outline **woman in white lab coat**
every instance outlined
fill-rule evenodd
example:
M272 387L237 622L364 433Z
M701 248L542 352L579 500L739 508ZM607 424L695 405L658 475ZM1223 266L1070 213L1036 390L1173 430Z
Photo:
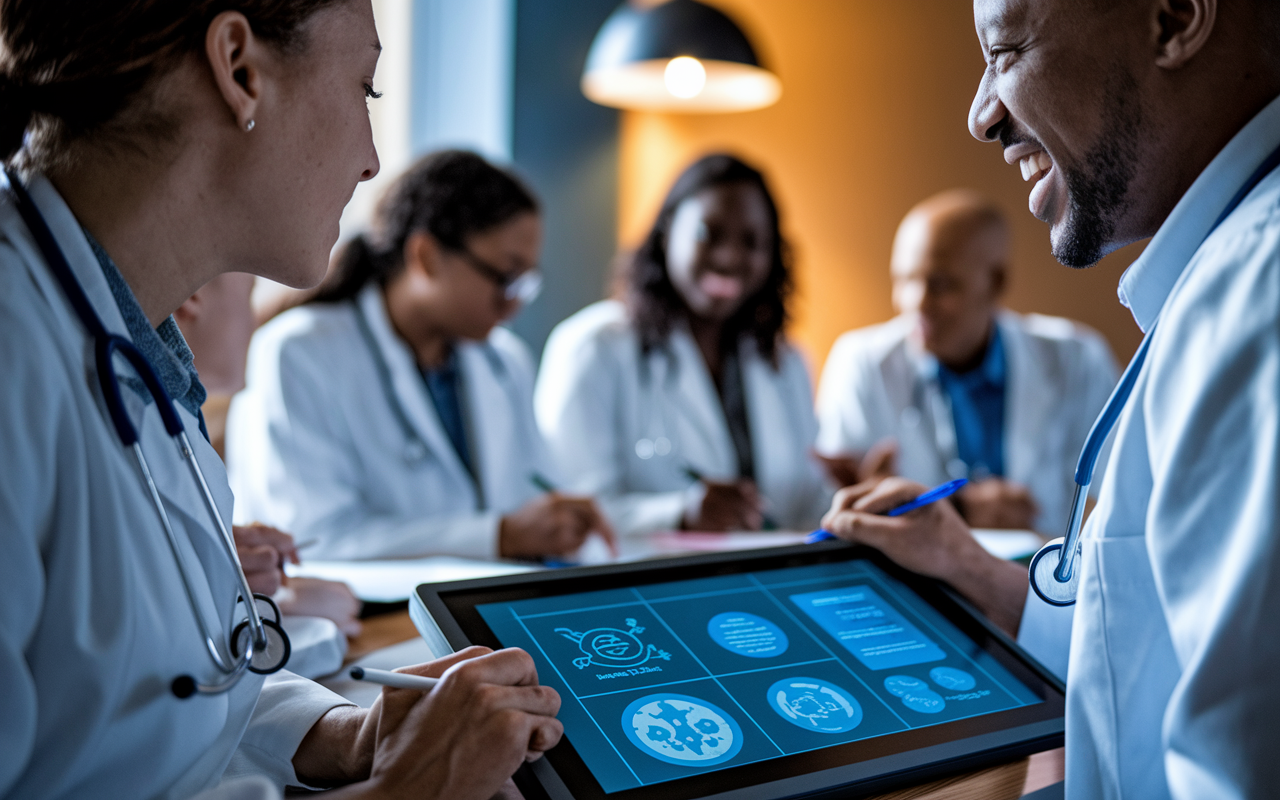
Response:
M204 394L171 314L195 289L220 273L246 269L302 285L318 280L343 206L357 182L378 171L364 102L378 58L373 13L365 0L243 0L215 3L35 0L6 3L0 11L0 156L11 180L0 196L0 360L8 373L0 385L0 606L0 674L5 700L0 722L0 798L184 798L208 791L222 797L271 796L286 784L321 786L351 783L339 796L385 796L408 789L435 797L488 797L529 752L543 749L558 736L553 693L514 686L535 681L528 656L508 652L466 660L432 693L390 692L367 711L284 671L265 678L241 667L249 639L230 633L249 613L241 602L243 575L225 533L233 501L220 462L203 435L198 406ZM480 712L475 696L487 682L524 696L502 711ZM158 417L170 409L189 441L180 452ZM218 783L248 773L257 787L224 785ZM109 342L133 354L129 363L103 349ZM460 775L449 766L460 759L478 767ZM151 392L136 378L155 372ZM450 661L414 669L439 673Z
M549 339L538 381L536 403L539 424L572 489L597 496L619 532L636 533L665 529L744 530L772 527L803 530L815 526L833 494L811 454L816 432L809 377L803 360L783 336L791 279L776 206L761 173L730 155L710 155L692 164L676 181L626 273L625 300L593 304L558 326Z
M445 151L425 156L396 180L378 206L373 232L348 244L336 261L331 278L313 301L278 316L255 334L249 357L247 389L234 401L228 422L228 462L241 520L261 520L317 542L307 553L313 558L350 559L448 554L480 558L557 556L575 551L592 530L612 534L590 500L547 491L554 474L532 415L533 364L525 344L499 324L536 295L541 228L536 200L514 176L467 151Z

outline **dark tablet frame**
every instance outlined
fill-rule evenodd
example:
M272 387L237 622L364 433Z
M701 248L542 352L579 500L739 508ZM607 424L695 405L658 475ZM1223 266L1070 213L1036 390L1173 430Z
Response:
M415 599L453 650L476 644L502 647L475 606L639 585L860 560L869 561L916 593L1044 701L1037 704L890 734L612 793L604 792L567 737L544 758L522 768L514 777L526 800L667 800L861 797L1009 761L1063 745L1065 690L1063 683L946 585L901 569L873 549L836 542L556 570L474 580L419 585Z

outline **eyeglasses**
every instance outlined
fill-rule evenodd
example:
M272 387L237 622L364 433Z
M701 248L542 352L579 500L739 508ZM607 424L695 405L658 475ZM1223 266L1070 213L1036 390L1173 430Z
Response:
M504 298L508 301L517 301L526 305L532 303L541 293L543 278L539 269L535 266L514 274L505 272L465 249L459 249L454 251L482 276L493 283L503 291Z

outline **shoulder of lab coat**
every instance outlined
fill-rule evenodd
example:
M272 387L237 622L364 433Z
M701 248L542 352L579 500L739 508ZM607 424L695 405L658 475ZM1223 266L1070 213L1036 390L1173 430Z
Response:
M643 493L625 492L619 465L623 458L618 427L626 396L636 390L640 356L638 340L630 326L624 304L606 299L588 306L557 325L548 338L537 379L534 404L538 425L568 489L597 496L601 506L619 533L630 534L678 527L686 506L692 499L688 490Z
M347 559L416 556L435 552L489 559L497 554L498 511L467 511L431 516L378 513L369 509L361 494L367 477L359 456L366 448L355 425L395 424L365 340L358 327L352 303L306 305L282 314L255 333L249 352L246 387L233 401L228 420L227 459L232 482L238 498L237 520L266 522L303 537L319 538L312 557ZM370 423L364 415L386 415ZM513 352L509 342L500 351Z
M1005 310L998 318L1010 365L1008 390L1016 405L1006 412L1006 470L1013 478L1032 485L1045 479L1044 469L1059 473L1054 489L1065 494L1073 489L1075 458L1119 378L1116 362L1105 339L1094 329L1069 319L1038 314L1020 314ZM1045 464L1046 459L1034 456L1023 462L1016 449L1031 455L1046 429L1046 423L1059 428L1061 456L1056 464ZM1090 493L1097 497L1110 446L1108 440L1099 458ZM1055 526L1065 522L1065 512L1060 511L1051 519L1042 521L1040 528L1056 531ZM1069 502L1070 497L1064 497L1060 506Z
M1280 719L1280 693L1274 688L1280 660L1276 621L1280 616L1280 583L1275 579L1280 550L1280 402L1280 175L1273 173L1201 247L1162 310L1146 366L1147 380L1135 388L1132 413L1142 422L1145 447L1113 464L1116 495L1141 492L1145 485L1151 495L1143 518L1129 518L1118 502L1105 535L1123 537L1130 525L1144 525L1145 547L1135 551L1150 560L1151 606L1164 612L1132 623L1154 631L1166 626L1176 660L1165 665L1174 681L1166 706L1142 710L1147 726L1162 733L1163 764L1171 795L1180 799L1205 797L1240 798L1270 795L1280 783L1280 763L1275 754L1275 720ZM1133 463L1148 465L1149 477L1130 476Z
M0 195L0 357L8 376L0 387L0 450L23 467L4 473L0 487L0 635L0 682L5 688L5 713L0 716L0 797L75 797L94 790L108 795L187 796L213 783L224 770L251 719L263 678L249 674L227 694L180 704L167 694L163 676L195 667L209 656L188 621L190 613L152 507L100 406L90 342L5 197ZM123 330L123 323L79 226L46 180L36 179L29 184L82 287L109 331ZM134 416L166 503L184 509L196 497L194 485L176 495L177 456L152 412ZM192 444L221 515L230 517L230 495L219 463L206 441L192 434ZM172 517L185 555L217 534L192 527L204 510ZM200 553L207 574L193 576L190 586L203 606L212 601L210 571L225 578L230 563L212 564ZM263 746L276 762L291 759L296 742L284 738ZM303 711L283 699L277 706L284 714ZM164 572L138 576L137 569L152 566ZM196 420L178 407L188 431ZM153 639L173 635L159 648Z
M815 528L830 507L836 489L812 454L818 435L818 423L815 415L811 374L807 358L788 339L778 342L776 370L760 353L753 338L745 336L741 339L747 373L749 415L752 422L753 449L757 454L756 478L762 492L771 502L770 515L779 526L795 530ZM780 407L769 409L771 396L781 402ZM769 431L767 443L760 441L763 431ZM779 435L785 427L790 430L786 436Z
M911 326L910 320L900 316L885 323L847 332L839 337L829 352L819 384L816 406L819 429L817 441L817 450L827 456L861 455L879 440L891 434L895 413L888 389L890 383L900 383L911 378L903 370L914 370L914 365L905 350ZM886 373L903 373L898 381L887 380Z

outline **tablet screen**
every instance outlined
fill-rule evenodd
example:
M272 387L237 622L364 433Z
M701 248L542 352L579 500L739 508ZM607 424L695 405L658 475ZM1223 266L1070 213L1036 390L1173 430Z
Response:
M523 647L535 657L541 680L562 693L561 719L574 749L605 795L1039 704L1043 698L900 580L866 559L744 572L479 604L474 607L502 646Z

